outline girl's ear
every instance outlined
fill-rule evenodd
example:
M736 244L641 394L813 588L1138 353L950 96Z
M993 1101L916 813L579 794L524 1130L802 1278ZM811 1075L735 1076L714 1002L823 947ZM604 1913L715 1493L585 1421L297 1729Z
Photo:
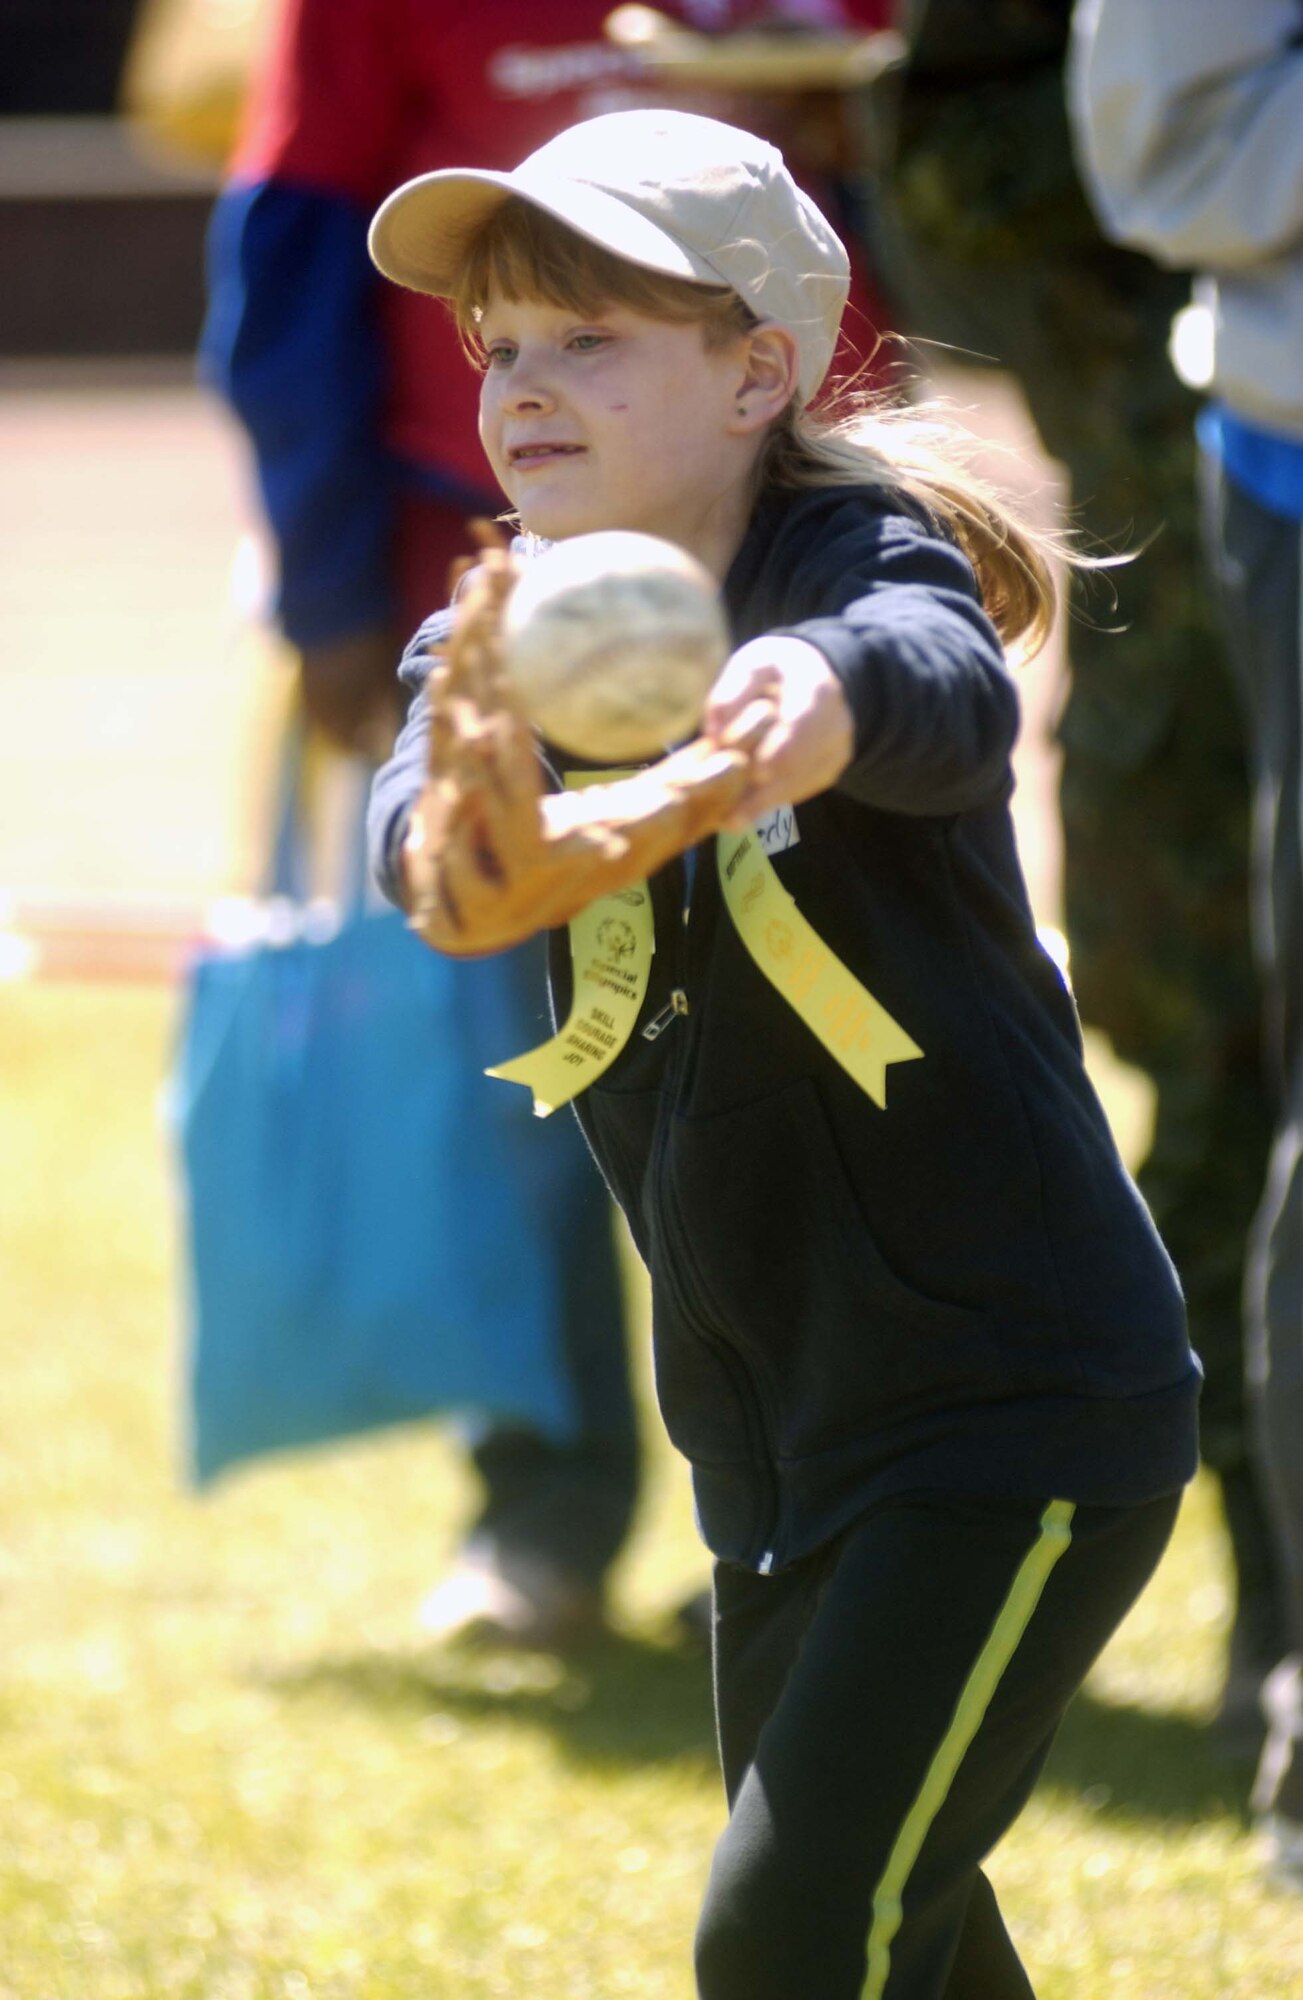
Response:
M773 323L762 323L747 334L736 391L733 423L730 427L741 435L769 424L782 414L797 393L799 374L799 359L795 339L787 329Z

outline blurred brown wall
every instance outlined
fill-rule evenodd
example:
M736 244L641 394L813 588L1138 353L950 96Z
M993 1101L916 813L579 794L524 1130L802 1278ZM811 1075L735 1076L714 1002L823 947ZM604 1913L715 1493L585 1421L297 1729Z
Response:
M0 0L0 358L180 354L193 351L203 311L203 240L216 175L144 155L115 112L136 0Z

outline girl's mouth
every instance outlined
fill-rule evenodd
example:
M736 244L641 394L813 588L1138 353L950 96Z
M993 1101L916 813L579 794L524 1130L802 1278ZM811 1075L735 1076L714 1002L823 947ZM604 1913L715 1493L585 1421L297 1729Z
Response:
M514 446L509 453L509 460L513 467L527 467L551 462L557 458L582 454L583 446L557 443Z

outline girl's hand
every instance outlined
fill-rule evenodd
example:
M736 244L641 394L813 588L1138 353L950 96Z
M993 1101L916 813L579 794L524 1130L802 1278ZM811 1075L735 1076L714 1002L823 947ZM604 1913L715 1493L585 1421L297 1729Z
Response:
M823 653L809 642L788 635L750 640L731 655L711 692L703 718L703 733L713 742L736 740L739 723L745 727L750 766L747 788L726 822L730 831L742 831L779 805L796 804L832 786L851 763L854 752L854 720L840 684ZM744 712L751 710L760 720L746 728Z

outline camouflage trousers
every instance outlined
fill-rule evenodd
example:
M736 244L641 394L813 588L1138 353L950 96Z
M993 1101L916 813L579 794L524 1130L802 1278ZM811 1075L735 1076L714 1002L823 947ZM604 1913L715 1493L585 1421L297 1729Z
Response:
M1107 1032L1121 1058L1147 1071L1156 1089L1156 1125L1140 1185L1181 1275L1206 1380L1202 1411L1203 1457L1220 1475L1247 1627L1236 1635L1259 1661L1284 1650L1272 1547L1253 1465L1244 1383L1241 1289L1246 1243L1262 1183L1271 1123L1261 1057L1260 1006L1249 934L1249 798L1244 725L1206 572L1196 498L1195 400L1172 373L1167 348L1171 318L1188 297L1188 282L1101 238L1075 180L1057 71L1037 86L993 84L904 104L881 250L905 335L946 342L1015 376L1047 452L1067 468L1076 526L1091 553L1128 552L1131 559L1076 588L1068 638L1072 684L1060 725L1065 914L1074 987L1083 1020Z

